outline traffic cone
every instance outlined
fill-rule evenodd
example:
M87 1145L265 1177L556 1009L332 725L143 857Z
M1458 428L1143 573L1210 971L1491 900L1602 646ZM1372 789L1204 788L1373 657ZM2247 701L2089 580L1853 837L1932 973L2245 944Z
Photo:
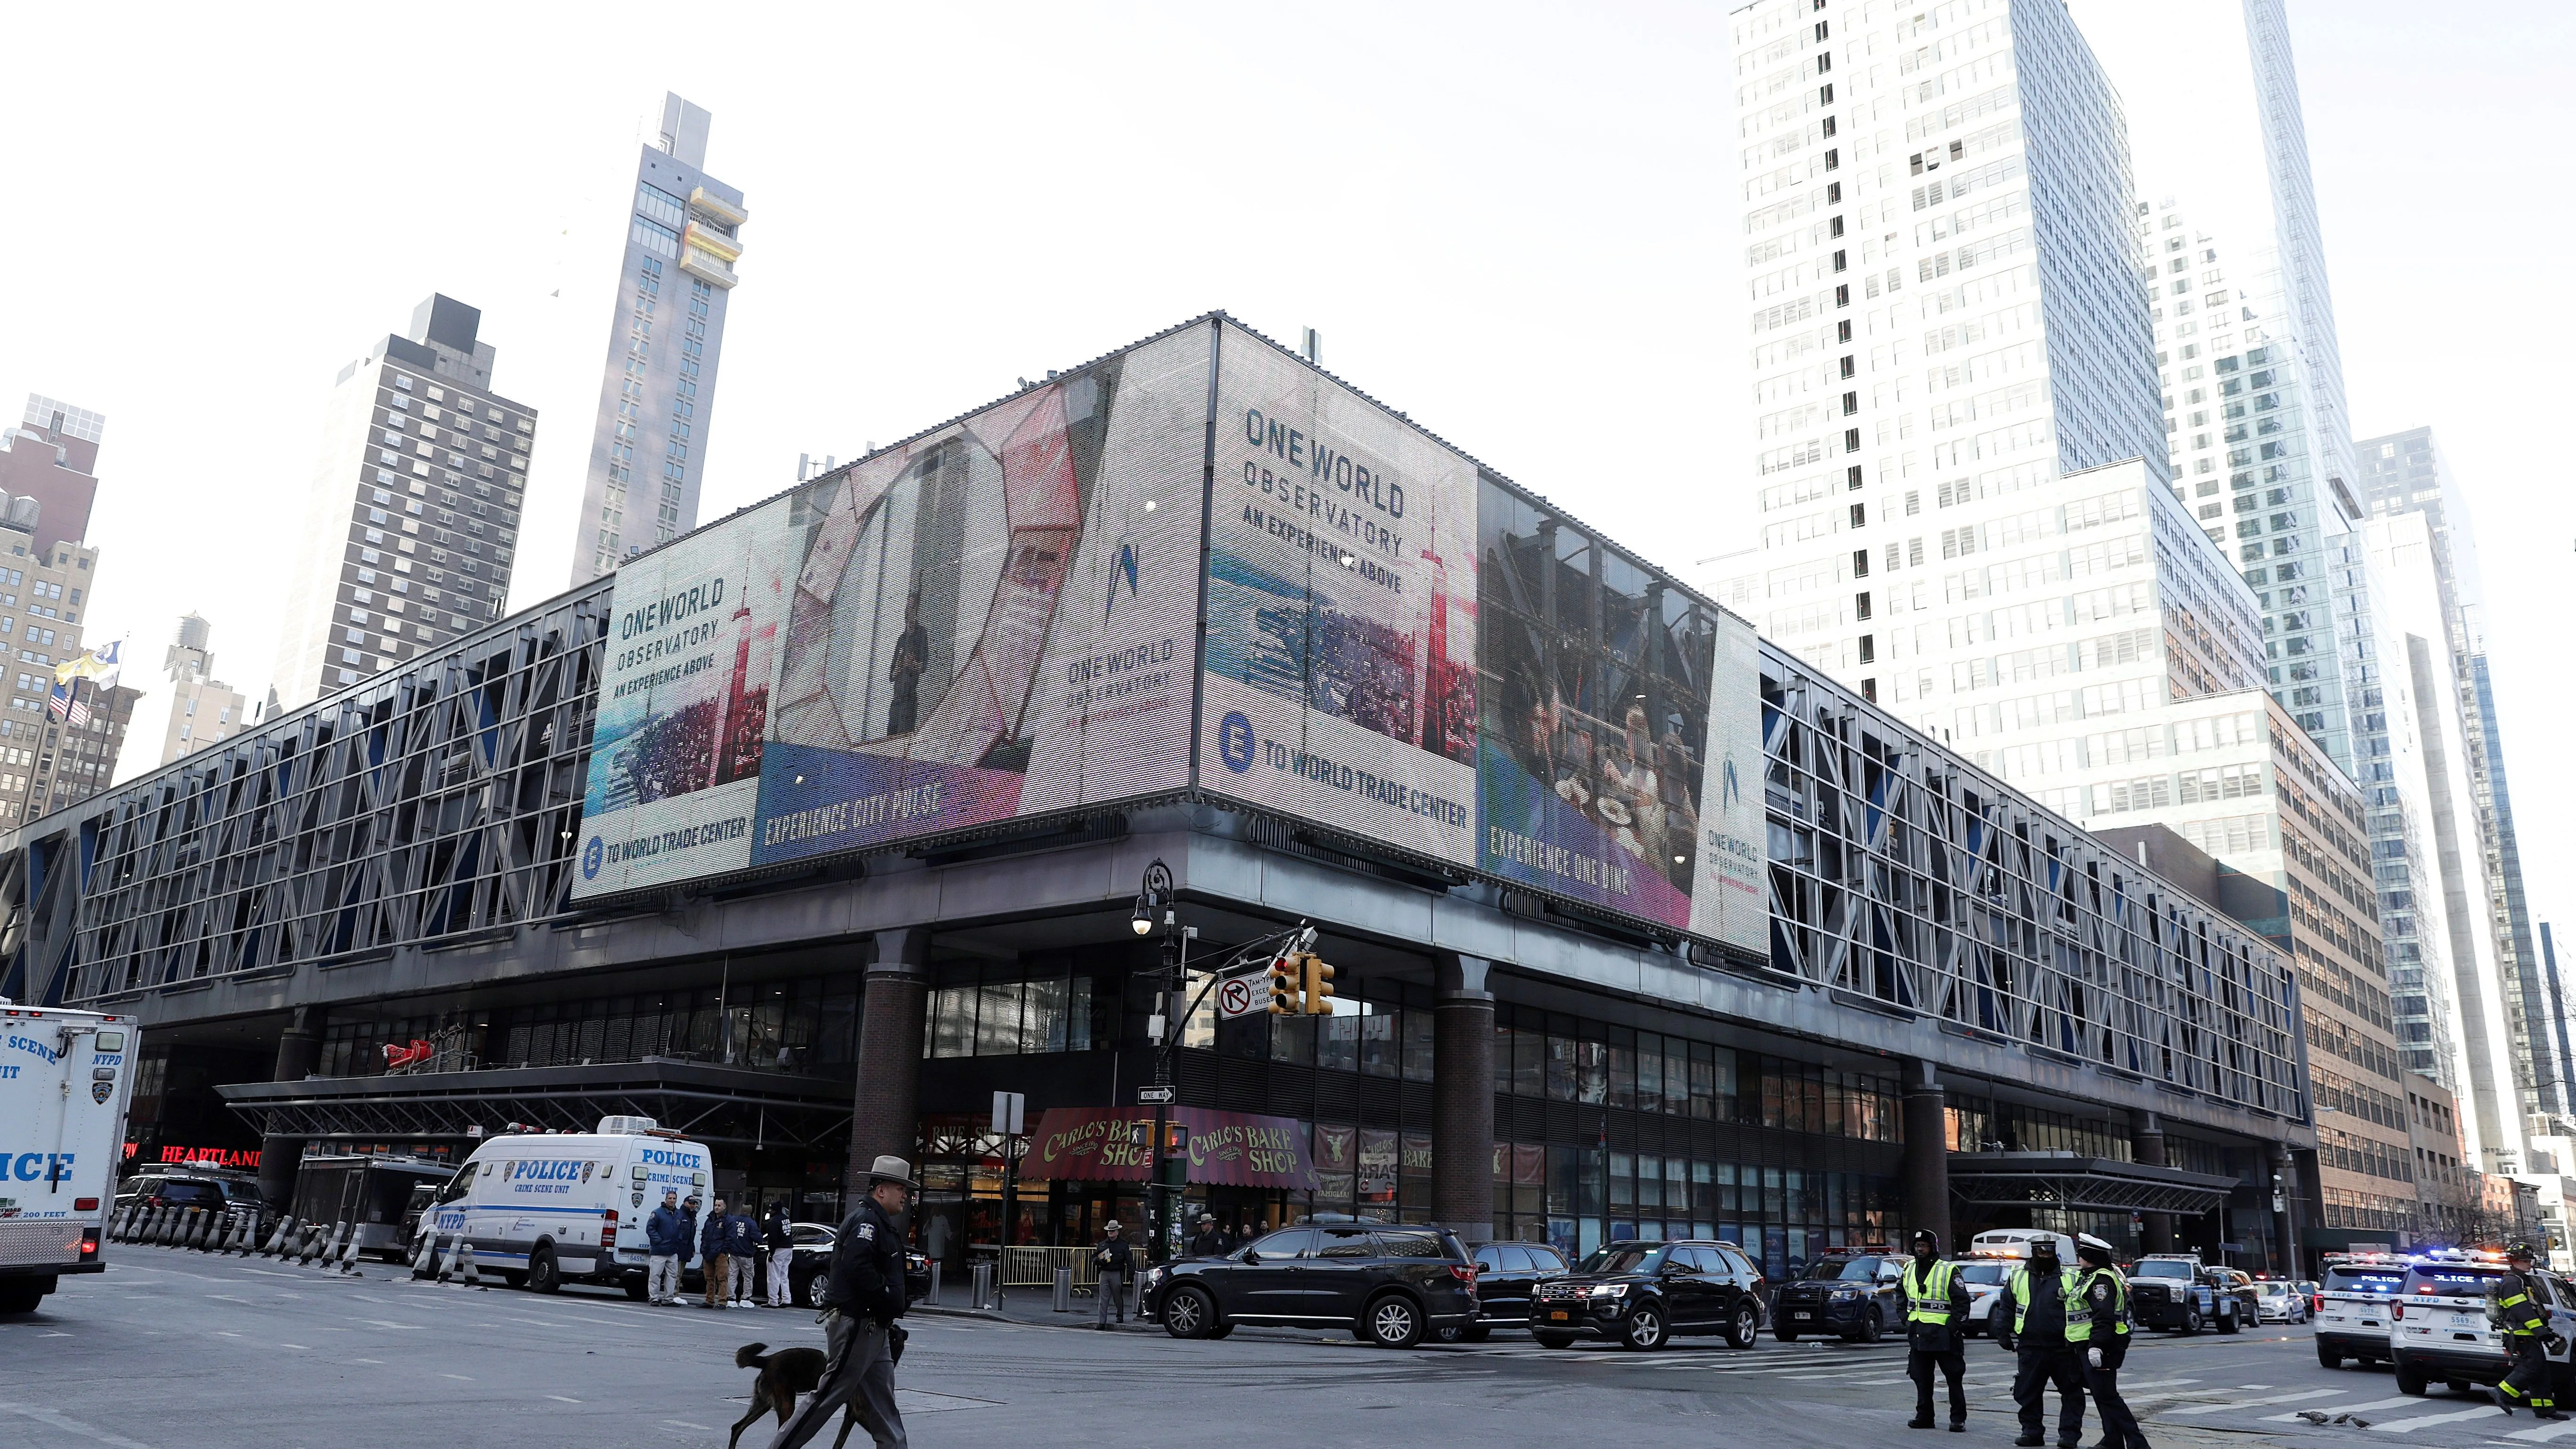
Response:
M474 1249L470 1242L464 1245L462 1258L463 1286L480 1290L486 1286L481 1283Z
M412 1278L417 1280L433 1276L436 1242L434 1229L423 1230L420 1236L420 1244L412 1263Z

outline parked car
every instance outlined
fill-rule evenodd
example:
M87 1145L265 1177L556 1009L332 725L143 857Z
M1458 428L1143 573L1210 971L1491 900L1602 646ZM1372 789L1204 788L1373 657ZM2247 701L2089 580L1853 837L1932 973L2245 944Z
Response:
M1474 1247L1478 1316L1475 1322L1442 1328L1433 1335L1441 1342L1485 1342L1494 1328L1527 1329L1532 1296L1537 1284L1570 1271L1567 1262L1553 1246L1542 1243L1494 1242Z
M1543 1346L1565 1348L1581 1337L1604 1338L1629 1349L1663 1348L1675 1334L1722 1334L1733 1348L1752 1348L1764 1319L1760 1273L1734 1243L1710 1241L1655 1243L1623 1241L1596 1250L1569 1274L1540 1283L1534 1293L1529 1321L1534 1339Z
M2424 1395L2432 1383L2444 1383L2456 1394L2499 1383L2510 1366L2500 1333L2487 1317L2493 1284L2507 1270L2497 1255L2448 1250L2418 1257L2408 1270L2399 1293L2390 1301L2395 1386L2402 1395ZM2537 1270L2527 1276L2535 1305L2545 1312L2561 1346L2547 1354L2559 1380L2568 1373L2569 1344L2576 1341L2576 1290L2555 1274Z
M1474 1325L1478 1321L1477 1266L1455 1234L1438 1227L1351 1222L1302 1225L1275 1231L1224 1257L1183 1259L1146 1269L1142 1282L1144 1312L1175 1338L1221 1338L1241 1324L1350 1328L1362 1341L1389 1348L1411 1348L1428 1333Z
M1890 1327L1905 1322L1900 1281L1906 1258L1882 1249L1870 1250L1834 1250L1818 1256L1799 1277L1781 1287L1773 1307L1773 1333L1781 1341L1792 1342L1804 1335L1832 1335L1848 1341L1877 1342Z
M819 1307L819 1282L828 1271L832 1250L837 1237L837 1227L825 1223L790 1223L791 1262L789 1278L792 1302L799 1308ZM929 1263L925 1254L907 1249L906 1258L907 1303L917 1303L928 1297L930 1289Z
M2320 1365L2337 1369L2347 1357L2365 1364L2390 1359L2393 1301L2402 1287L2410 1267L2405 1260L2392 1254L2371 1253L2328 1256L2319 1296L2315 1336Z
M2251 1320L2236 1297L2225 1295L2203 1277L2203 1269L2197 1254L2149 1254L2138 1259L2127 1270L2133 1319L2139 1326L2176 1332L2187 1337L2211 1328L2231 1334Z
M2256 1322L2306 1323L2311 1317L2309 1299L2294 1283L2274 1280L2254 1283L2257 1308Z
M2232 1323L2222 1320L2218 1330L2224 1334L2259 1323L2261 1303L2255 1280L2246 1271L2220 1266L2203 1267L2201 1276L2218 1296L2221 1320L2230 1316L2232 1302Z
M1968 1256L1955 1259L1957 1279L1968 1289L1971 1306L1963 1327L1963 1335L1972 1337L1990 1330L1990 1315L1999 1301L2011 1269L2018 1265L2011 1261L1982 1256Z
M2293 1286L2296 1291L2308 1301L2310 1318L2314 1318L2321 1310L2322 1300L2322 1288L2319 1282L2312 1280L2298 1280Z

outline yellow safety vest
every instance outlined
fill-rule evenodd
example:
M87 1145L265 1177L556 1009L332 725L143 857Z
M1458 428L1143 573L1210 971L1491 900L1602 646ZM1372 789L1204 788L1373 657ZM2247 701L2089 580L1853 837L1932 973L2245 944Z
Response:
M1950 1297L1956 1265L1945 1260L1936 1260L1932 1266L1928 1282L1923 1281L1918 1262L1909 1262L1903 1271L1902 1290L1906 1299L1906 1321L1945 1325L1952 1321L1954 1310Z
M2124 1337L2131 1332L2128 1297L2124 1278L2114 1269L2100 1268L2085 1274L2078 1283L2083 1297L2070 1303L2065 1337L2070 1344L2089 1342L2093 1332L2092 1313L2089 1296L2096 1281L2107 1281L2112 1288L2115 1317L2112 1333L2116 1337Z
M2016 1270L2011 1281L2010 1293L2014 1304L2013 1332L2017 1339L2022 1335L2029 1302L2030 1269L2026 1266ZM2067 1339L2072 1342L2076 1336L2078 1297L2078 1279L2074 1269L2061 1267L2059 1273L2061 1296L2067 1315Z

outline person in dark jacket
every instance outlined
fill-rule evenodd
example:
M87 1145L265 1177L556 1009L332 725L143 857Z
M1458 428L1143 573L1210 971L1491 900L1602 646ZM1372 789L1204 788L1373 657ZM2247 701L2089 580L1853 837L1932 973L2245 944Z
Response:
M714 1199L700 1231L698 1245L701 1256L701 1270L704 1284L703 1307L721 1310L728 1306L729 1274L729 1230L725 1199Z
M2568 1417L2555 1407L2548 1354L2560 1345L2547 1314L2535 1301L2529 1277L2534 1257L2529 1247L2517 1242L2506 1249L2507 1271L2491 1285L2492 1318L2500 1323L2502 1344L2512 1365L2502 1381L2488 1393L2508 1417L2517 1406L2529 1407L2537 1418L2548 1420Z
M687 1256L690 1243L690 1226L679 1205L677 1188L666 1188L662 1204L649 1217L646 1226L649 1253L648 1302L671 1306L679 1301L680 1269Z
M1096 1296L1098 1315L1095 1327L1104 1331L1110 1327L1110 1316L1114 1307L1118 1323L1124 1325L1126 1314L1125 1286L1135 1270L1134 1246L1122 1237L1122 1225L1113 1219L1105 1224L1102 1238L1094 1247L1092 1261L1097 1277Z
M1223 1230L1212 1213L1203 1213L1199 1219L1197 1232L1188 1240L1186 1252L1192 1257L1223 1257L1232 1251L1236 1245L1232 1237Z
M721 1298L729 1307L747 1308L752 1306L751 1295L755 1267L761 1244L758 1225L752 1216L738 1207L723 1218L723 1241L728 1268L726 1289Z
M1955 1265L1940 1260L1941 1240L1937 1234L1925 1229L1912 1237L1912 1256L1900 1279L1908 1332L1907 1373L1916 1388L1916 1412L1908 1428L1934 1428L1934 1396L1936 1371L1947 1383L1951 1432L1964 1432L1968 1415L1964 1389L1964 1329L1973 1301Z
M906 1308L904 1240L900 1223L917 1188L909 1163L895 1156L874 1158L869 1196L840 1224L823 1290L827 1331L827 1361L815 1392L772 1439L768 1449L799 1449L847 1405L856 1402L858 1417L880 1449L906 1449L907 1437L894 1396L894 1370L904 1340L899 1320Z
M2078 1236L2079 1294L2068 1333L2081 1357L2084 1384L2103 1425L2102 1438L2093 1449L2151 1449L2140 1425L2118 1388L2118 1378L2133 1331L2126 1281L2114 1265L2114 1253L2109 1243L2087 1233Z
M2044 1443L2043 1394L2053 1384L2060 1398L2058 1449L2079 1449L2086 1402L2078 1355L2067 1337L2069 1317L2081 1295L2075 1271L2058 1258L2053 1236L2036 1235L2027 1265L2015 1271L2007 1289L2013 1316L2013 1334L2017 1363L2012 1395L2018 1407L2021 1433L2015 1442L2017 1449L2034 1449Z
M766 1292L769 1307L790 1307L792 1300L793 1241L786 1204L778 1202L773 1204L763 1227L764 1242L767 1252Z

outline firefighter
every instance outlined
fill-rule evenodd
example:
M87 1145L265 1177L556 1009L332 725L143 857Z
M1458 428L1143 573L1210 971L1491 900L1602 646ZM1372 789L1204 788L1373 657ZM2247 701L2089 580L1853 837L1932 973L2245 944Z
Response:
M2511 1367L2501 1383L2489 1392L2499 1408L2509 1416L2517 1405L2529 1407L2537 1419L2554 1420L2568 1417L2555 1408L2548 1355L2562 1347L2562 1340L2551 1328L2547 1314L2535 1303L2527 1274L2533 1263L2530 1247L2517 1243L2505 1249L2507 1271L2497 1279L2491 1290L2489 1317L2498 1325Z
M1908 1427L1918 1429L1934 1428L1935 1370L1947 1380L1951 1432L1965 1432L1967 1411L1964 1389L1964 1329L1972 1298L1953 1264L1941 1258L1941 1238L1925 1229L1912 1237L1912 1260L1903 1271L1900 1288L1905 1302L1909 1349L1906 1369L1916 1388L1916 1412Z

